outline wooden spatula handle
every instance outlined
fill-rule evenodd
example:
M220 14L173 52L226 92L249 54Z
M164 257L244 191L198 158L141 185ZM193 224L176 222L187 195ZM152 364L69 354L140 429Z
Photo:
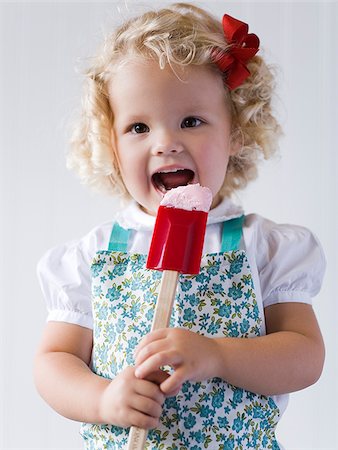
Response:
M175 296L179 272L168 270L163 270L159 293L154 314L151 330L152 331L159 329L168 327L170 320L172 308ZM148 431L137 427L131 427L127 446L127 450L143 450L145 443Z
M151 331L159 329L168 327L169 325L176 289L179 273L175 271L168 270L164 270L162 274L161 282L157 301L152 324Z
M148 430L142 429L134 426L130 428L127 446L127 450L143 450L144 448L147 436Z

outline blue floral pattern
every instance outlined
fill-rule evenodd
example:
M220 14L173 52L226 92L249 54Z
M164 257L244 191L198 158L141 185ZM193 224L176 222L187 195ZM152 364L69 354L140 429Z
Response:
M212 450L279 449L275 436L275 428L279 419L279 410L272 399L233 386L218 378L200 382L186 382L176 397L166 399L159 428L149 431L146 448L150 450L197 450L208 449ZM111 379L127 366L134 364L133 352L137 344L150 330L161 276L160 272L145 269L146 255L129 255L118 252L100 251L92 262L92 284L94 327L93 371L102 376ZM186 328L199 334L214 337L234 337L247 338L260 336L262 320L256 300L250 268L244 251L204 255L200 272L197 276L181 275L170 323L171 327ZM124 449L127 443L129 430L107 425L83 424L81 430L87 449Z

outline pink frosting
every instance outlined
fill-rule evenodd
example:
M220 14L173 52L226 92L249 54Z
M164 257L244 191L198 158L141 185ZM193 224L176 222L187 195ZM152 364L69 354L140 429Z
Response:
M167 191L162 200L160 204L163 206L177 208L186 210L190 211L195 210L207 212L209 211L212 201L212 194L209 188L200 186L199 184L191 184L184 186L180 186Z

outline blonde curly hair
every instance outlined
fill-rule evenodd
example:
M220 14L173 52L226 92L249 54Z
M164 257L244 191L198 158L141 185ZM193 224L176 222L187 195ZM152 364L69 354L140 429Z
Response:
M113 74L124 64L132 59L139 57L158 61L160 67L171 66L206 65L222 74L210 56L215 48L225 51L229 45L225 40L221 22L202 9L186 3L176 3L156 12L150 11L121 25L113 34L106 39L102 48L85 74L85 83L80 116L74 126L67 158L67 167L76 170L82 182L89 185L97 190L129 197L121 176L115 151L112 147L111 131L114 123L114 115L109 103L108 86ZM274 88L274 78L271 70L260 56L254 56L247 65L251 74L242 85L232 91L227 88L225 79L224 87L232 115L232 137L241 142L240 149L236 155L230 157L226 176L222 190L223 195L228 196L238 189L242 189L257 176L257 165L261 158L267 159L275 152L281 129L272 112L271 101Z

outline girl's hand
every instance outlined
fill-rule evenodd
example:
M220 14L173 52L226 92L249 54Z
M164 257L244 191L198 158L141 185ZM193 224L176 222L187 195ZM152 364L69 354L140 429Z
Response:
M140 379L135 377L135 367L127 367L107 385L101 396L99 410L99 415L101 419L101 423L113 424L124 428L132 426L136 426L145 429L149 429L157 427L159 423L159 418L162 412L162 407L165 397L158 385L166 379L168 375L161 371L154 371L149 376L149 380ZM155 381L149 381L150 378Z
M164 366L169 365L174 369L174 373L160 384L161 391L167 395L171 394L179 391L182 385L186 380L199 381L215 376L218 359L218 348L215 342L212 338L205 337L185 329L169 328L154 331L148 334L141 342L137 348L135 354L136 366L135 375L140 379L146 378L153 372Z

